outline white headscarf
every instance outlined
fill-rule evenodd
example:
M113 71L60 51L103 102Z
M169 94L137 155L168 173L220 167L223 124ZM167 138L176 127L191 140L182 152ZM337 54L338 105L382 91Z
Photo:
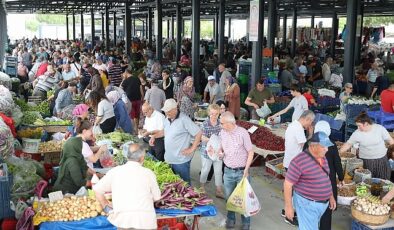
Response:
M120 92L114 91L112 91L108 93L107 96L108 99L111 103L112 104L114 105L121 97L122 96L118 93Z
M325 133L328 136L330 136L331 132L331 129L329 123L327 121L321 120L323 121L318 121L315 126L314 133L321 132Z

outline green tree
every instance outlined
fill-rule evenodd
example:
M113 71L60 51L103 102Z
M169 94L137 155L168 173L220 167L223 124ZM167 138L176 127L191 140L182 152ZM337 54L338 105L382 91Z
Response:
M383 26L387 25L394 24L394 17L384 16L380 16L382 17L364 17L363 20L363 26L366 27L374 27ZM343 30L344 26L346 23L346 17L343 17L339 18L339 32L341 32Z
M28 20L30 21L26 21L25 24L26 28L30 31L35 32L37 32L39 26L39 22L35 20Z

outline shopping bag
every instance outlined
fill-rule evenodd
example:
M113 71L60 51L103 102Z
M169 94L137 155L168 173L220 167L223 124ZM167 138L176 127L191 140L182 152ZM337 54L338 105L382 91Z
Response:
M99 125L95 125L93 128L93 130L92 130L94 135L96 135L94 136L98 135L102 134L102 131Z
M213 161L217 161L220 160L219 152L221 145L220 137L218 135L214 134L209 138L209 140L207 143L206 150L210 159ZM210 148L212 148L212 153L207 151Z
M257 115L262 118L264 118L270 114L271 114L271 110L267 104L266 101L263 106L259 109L256 110Z
M230 196L227 202L226 206L227 210L236 212L241 214L247 217L252 216L256 214L260 211L260 204L257 197L252 188L247 178L243 178L238 184L233 192Z

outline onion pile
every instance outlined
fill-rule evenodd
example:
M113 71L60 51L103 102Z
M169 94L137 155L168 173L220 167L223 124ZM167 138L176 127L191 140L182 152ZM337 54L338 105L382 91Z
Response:
M71 197L67 197L62 200L54 202L45 202L41 203L36 211L41 217L48 218L48 221L78 221L83 219L95 217L99 215L105 215L101 206L98 201L87 197L86 196L82 197L73 196Z
M389 214L390 210L390 206L386 204L382 204L378 197L375 197L371 195L364 197L360 198L360 197L355 200L353 204L356 210L363 212L370 215L377 215L377 216Z

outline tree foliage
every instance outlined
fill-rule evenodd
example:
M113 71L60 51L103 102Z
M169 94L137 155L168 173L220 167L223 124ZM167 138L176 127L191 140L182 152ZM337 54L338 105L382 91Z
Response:
M26 29L32 32L37 32L39 26L39 22L35 20L30 20L25 22Z

